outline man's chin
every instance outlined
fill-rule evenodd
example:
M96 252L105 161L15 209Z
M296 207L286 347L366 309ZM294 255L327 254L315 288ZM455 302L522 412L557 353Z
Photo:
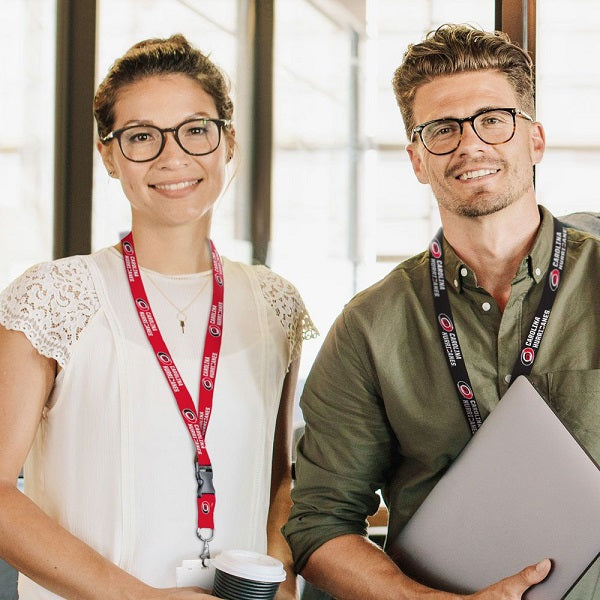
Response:
M448 211L462 217L475 218L488 216L496 213L507 207L511 202L505 198L488 198L484 193L477 197L472 198L467 202L446 202L439 204Z

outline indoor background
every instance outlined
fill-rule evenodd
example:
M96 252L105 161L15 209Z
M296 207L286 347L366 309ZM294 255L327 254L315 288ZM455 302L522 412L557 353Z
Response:
M90 252L115 243L128 227L129 211L118 182L108 177L96 151L90 101L95 87L115 58L138 40L181 32L225 70L231 78L239 147L232 181L217 206L212 237L222 253L232 259L265 263L296 284L322 337L305 343L300 380L304 379L332 321L352 295L381 277L403 258L424 250L440 223L434 198L414 177L404 148L407 141L390 82L406 46L444 22L466 22L490 29L507 24L520 31L520 41L535 53L537 76L537 117L545 126L548 146L545 158L535 173L539 201L558 215L578 211L598 211L600 190L594 179L600 155L600 121L594 113L600 100L600 4L595 0L3 0L0 13L3 92L0 96L0 177L5 185L0 197L0 288L34 263L70 254ZM14 589L0 580L0 600L14 599Z

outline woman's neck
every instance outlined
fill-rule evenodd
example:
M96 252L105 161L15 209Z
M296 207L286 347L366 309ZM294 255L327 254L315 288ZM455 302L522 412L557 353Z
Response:
M176 275L202 272L212 268L212 256L208 242L210 235L210 228L198 226L165 227L159 228L136 227L135 222L132 229L138 264L143 267L167 275ZM117 247L120 251L120 243Z

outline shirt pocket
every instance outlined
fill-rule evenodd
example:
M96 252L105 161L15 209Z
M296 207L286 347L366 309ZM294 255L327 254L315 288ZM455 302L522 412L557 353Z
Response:
M568 429L596 462L600 462L600 369L593 370L565 371L548 373L547 377L549 402Z

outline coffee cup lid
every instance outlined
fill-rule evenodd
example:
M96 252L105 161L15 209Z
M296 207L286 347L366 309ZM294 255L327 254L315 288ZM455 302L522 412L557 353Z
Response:
M280 582L285 580L286 574L281 561L270 556L250 551L242 550L227 550L216 556L213 561L213 565L219 570L234 576L251 580L267 582Z

